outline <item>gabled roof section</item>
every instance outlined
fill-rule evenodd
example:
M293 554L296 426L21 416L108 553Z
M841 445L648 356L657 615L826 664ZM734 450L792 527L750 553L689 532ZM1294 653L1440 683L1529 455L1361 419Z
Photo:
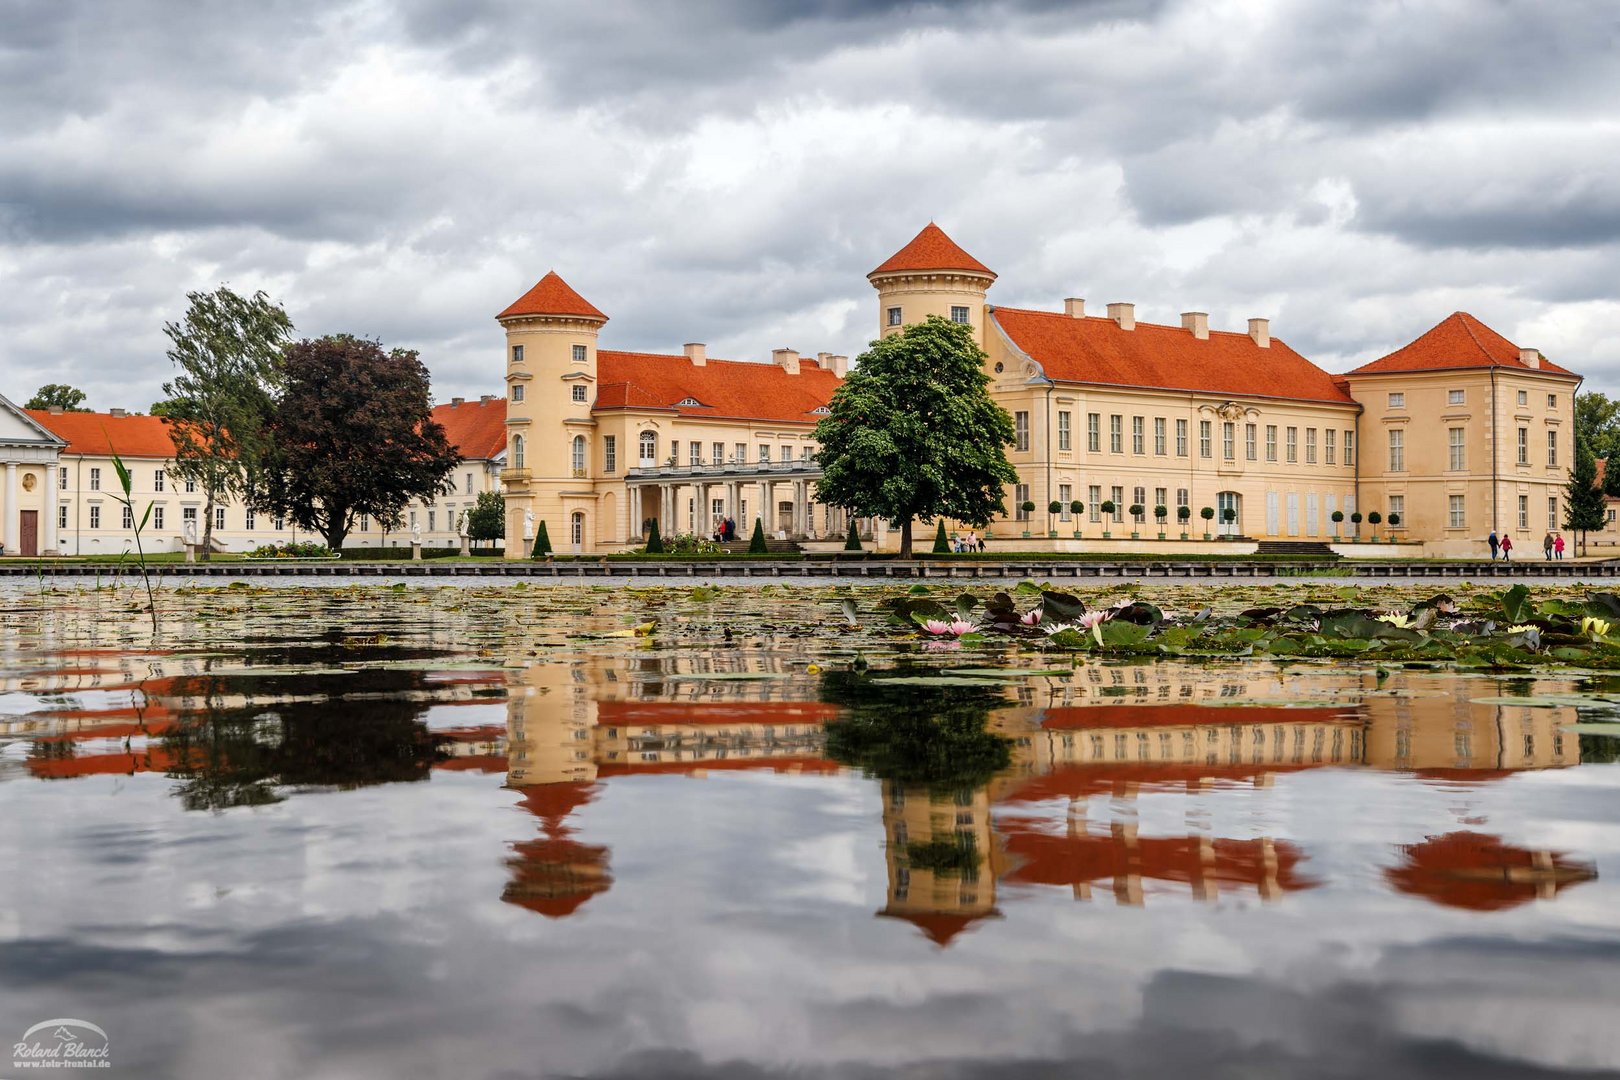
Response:
M12 445L60 445L66 441L43 425L31 414L34 410L24 410L0 394L0 443Z
M506 443L505 421L507 414L507 402L505 398L496 398L489 401L466 401L435 406L431 416L445 429L448 440L457 453L465 460L493 460L505 451Z
M551 315L572 316L607 321L608 317L585 299L552 269L527 292L498 315L497 319L528 315Z
M170 459L174 456L174 446L166 423L161 417L142 415L115 416L99 412L71 412L53 413L47 410L25 410L34 420L67 443L62 453L109 457L114 452L124 458Z
M935 223L931 222L908 243L877 268L869 273L868 277L895 272L941 270L967 271L995 277L994 273L958 245Z
M1269 348L1260 348L1248 334L1212 330L1205 340L1180 327L1137 322L1133 330L1124 330L1112 319L993 307L992 319L1016 348L1038 363L1048 377L1059 382L1148 388L1256 398L1299 400L1351 405L1356 404L1345 388L1278 338L1271 336Z
M1351 371L1351 375L1414 371L1503 367L1524 370L1537 370L1562 375L1575 374L1544 359L1538 368L1532 368L1521 360L1519 347L1467 312L1454 313L1404 347Z
M693 364L686 356L598 350L597 363L600 382L594 409L661 409L688 416L762 420L784 423L813 424L817 418L814 410L827 404L841 382L838 376L806 359L796 375L775 364L708 359L701 367ZM689 399L703 403L695 406L681 404Z

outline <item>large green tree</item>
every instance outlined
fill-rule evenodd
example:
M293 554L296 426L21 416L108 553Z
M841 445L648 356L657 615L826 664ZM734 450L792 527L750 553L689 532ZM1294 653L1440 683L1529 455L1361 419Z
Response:
M188 310L180 323L166 323L163 330L172 343L166 353L180 372L162 387L167 399L162 415L176 450L172 470L178 478L196 482L204 496L202 559L210 559L215 504L234 495L251 501L268 447L266 431L281 382L281 349L292 333L292 324L282 307L260 291L246 298L223 286L212 292L188 292Z
M986 526L995 515L1004 513L1003 488L1018 479L1003 450L1014 442L1013 419L990 397L982 353L969 327L933 316L894 335L873 342L833 397L816 430L822 478L817 484L817 502L848 509L852 515L884 517L901 529L901 557L912 554L912 521L948 517L972 526Z
M505 501L498 491L485 491L480 493L474 506L468 513L468 536L471 541L491 541L505 538Z
M1594 457L1613 460L1620 456L1620 400L1615 400L1598 391L1587 391L1576 395L1574 399L1575 421L1575 436L1577 440L1585 439L1591 448Z
M1579 535L1584 550L1585 532L1604 529L1606 505L1604 493L1597 483L1595 460L1591 447L1584 438L1576 438L1575 453L1569 480L1566 487L1564 528Z
M84 407L86 393L68 384L43 384L37 391L23 406L28 409L47 410L54 408L59 408L67 412L91 411Z
M368 515L390 530L399 526L404 508L414 498L428 500L445 491L446 478L460 460L440 424L432 419L429 374L414 350L384 350L379 343L345 334L291 343L284 353L285 387L270 426L271 454L254 504L268 512L285 514L302 528L320 533L333 551L339 550L360 515Z

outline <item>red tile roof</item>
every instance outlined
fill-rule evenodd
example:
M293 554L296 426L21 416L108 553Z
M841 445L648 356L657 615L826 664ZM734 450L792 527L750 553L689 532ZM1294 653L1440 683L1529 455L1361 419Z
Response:
M1531 369L1519 359L1520 348L1467 312L1455 312L1409 344L1381 358L1351 370L1352 375L1432 370L1503 367L1524 370L1539 370L1562 375L1574 375L1569 371L1544 359L1538 369Z
M1446 906L1479 911L1495 911L1514 907L1539 898L1552 898L1564 888L1598 877L1593 866L1568 859L1562 852L1537 852L1505 845L1499 837L1464 830L1431 837L1403 849L1404 862L1385 871L1385 878L1398 890Z
M116 451L122 458L173 458L174 447L164 420L160 417L141 415L114 416L108 413L92 412L74 412L52 413L47 410L26 410L29 416L69 443L62 454L107 456Z
M993 272L955 243L934 223L930 222L918 235L867 276L895 272L933 270L967 270L994 276Z
M799 375L792 375L777 364L710 360L703 366L695 366L683 355L665 355L601 350L597 354L599 381L595 409L667 409L684 416L766 420L789 423L812 424L820 418L813 411L828 404L841 379L808 359L802 361ZM692 398L701 406L680 406L676 403Z
M532 288L498 315L497 319L525 315L569 315L582 316L606 321L608 317L585 299L562 279L554 270L549 272Z
M1124 330L1112 319L1104 317L1073 318L1065 314L994 307L991 315L1015 346L1040 364L1048 376L1060 382L1176 390L1224 395L1355 404L1349 394L1329 375L1273 336L1269 348L1260 348L1247 333L1212 331L1202 340L1184 328L1137 322L1133 330Z
M506 443L505 424L507 405L506 398L498 398L488 402L465 401L458 405L453 403L438 405L432 409L432 418L443 426L450 444L466 460L489 460L504 452Z

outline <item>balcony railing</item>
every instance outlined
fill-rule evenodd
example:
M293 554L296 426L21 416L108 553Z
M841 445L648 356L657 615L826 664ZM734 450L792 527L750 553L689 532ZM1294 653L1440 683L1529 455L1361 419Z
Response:
M650 478L705 478L709 477L778 475L785 476L819 475L821 471L819 464L813 460L797 460L790 462L752 462L715 464L681 465L671 462L655 465L645 462L627 472L627 479Z
M503 485L515 484L527 484L531 478L531 471L525 468L506 468L501 470L500 479Z

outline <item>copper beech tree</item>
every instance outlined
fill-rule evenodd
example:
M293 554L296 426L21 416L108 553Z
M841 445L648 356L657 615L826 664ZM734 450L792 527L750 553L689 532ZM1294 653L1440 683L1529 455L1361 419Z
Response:
M822 479L817 483L817 501L890 521L900 529L901 557L912 554L912 521L945 518L980 528L1005 511L1003 488L1019 479L1004 452L1016 440L1012 418L990 397L982 352L968 326L932 317L873 343L829 402L829 414L816 425Z
M338 551L362 514L389 528L398 528L404 508L414 499L430 500L445 490L447 477L460 459L440 425L432 419L429 374L414 350L384 350L379 343L344 334L293 343L285 349L283 365L285 386L270 425L271 450L263 484L255 502L262 511L286 515L301 528L320 533L333 551Z

